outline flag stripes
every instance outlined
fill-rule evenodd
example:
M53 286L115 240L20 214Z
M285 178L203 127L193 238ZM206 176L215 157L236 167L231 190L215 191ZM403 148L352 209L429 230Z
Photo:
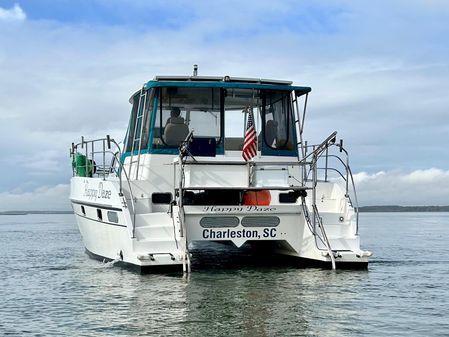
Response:
M246 130L244 140L242 155L245 161L249 161L251 158L255 157L257 153L257 149L256 144L257 146L256 133L254 123L253 111L250 107L248 110L248 117Z

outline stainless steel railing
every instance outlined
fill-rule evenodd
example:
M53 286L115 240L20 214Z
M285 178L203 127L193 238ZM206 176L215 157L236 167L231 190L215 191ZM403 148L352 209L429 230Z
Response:
M349 155L347 151L343 146L343 140L336 144L336 132L334 132L320 144L316 145L303 144L303 150L306 155L302 160L304 171L304 180L312 182L314 192L318 181L330 182L331 173L336 173L339 178L343 179L345 186L345 197L347 197L350 204L353 207L356 214L356 234L358 234L359 218L357 193L351 168L349 164ZM312 203L316 205L316 196L313 192ZM318 172L321 172L321 176L319 176Z
M70 156L72 159L72 172L73 176L95 177L105 179L112 174L119 179L119 196L124 198L123 187L123 181L122 177L124 176L128 187L130 200L133 214L133 238L135 235L135 220L136 216L135 207L135 198L133 194L130 180L121 160L122 156L122 151L120 145L108 135L104 138L100 138L91 140L85 140L83 136L80 143L72 143L70 150ZM113 145L116 151L111 150Z

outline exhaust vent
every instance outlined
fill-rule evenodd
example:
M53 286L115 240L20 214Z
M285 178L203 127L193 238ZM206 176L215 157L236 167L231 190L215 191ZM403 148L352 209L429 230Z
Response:
M236 217L205 217L201 218L200 223L201 227L206 228L213 228L232 227L237 227L239 223L239 219Z
M276 227L279 225L280 221L279 217L273 216L247 216L242 219L242 226L247 227Z

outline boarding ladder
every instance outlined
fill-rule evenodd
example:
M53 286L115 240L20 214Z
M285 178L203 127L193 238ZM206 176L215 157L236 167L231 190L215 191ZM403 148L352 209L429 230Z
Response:
M322 152L326 151L331 144L335 143L336 139L337 132L335 130L331 135L326 138L312 153L312 160L311 164L313 185L312 188L312 201L313 217L313 221L314 231L318 227L323 237L320 236L326 247L332 264L332 269L335 270L336 268L335 258L323 224L322 219L319 214L318 208L316 204L316 197L317 175L317 162L319 157Z
M316 204L312 205L313 215L313 220L311 219L306 202L305 198L306 197L302 196L302 207L304 216L309 229L315 237L319 239L327 248L327 252L331 260L332 268L334 271L336 268L335 256L332 250L320 216L319 217L319 212ZM322 235L319 235L316 230L317 225Z
M185 223L185 214L183 202L184 180L184 159L189 153L188 148L188 144L193 136L193 129L186 137L186 139L180 144L179 149L178 161L179 163L178 194L175 193L175 198L177 198L178 212L178 217L180 228L181 245L183 250L183 273L191 273L191 267L190 254L188 248L187 229Z
M128 171L128 175L131 180L134 177L135 180L138 180L138 175L140 163L141 152L142 142L142 138L144 127L143 123L145 120L147 93L142 86L139 97L139 101L136 114L136 118L133 131L132 138L132 142L131 153ZM133 164L136 164L135 175L136 176L132 176L132 170Z
M321 241L326 246L328 254L331 260L333 270L336 269L335 257L332 250L321 218L316 203L317 168L317 162L320 155L323 151L327 151L328 147L335 142L337 132L334 132L315 148L313 152L307 155L307 144L304 145L302 136L303 130L308 97L307 93L305 97L304 108L300 117L300 113L298 99L295 92L292 92L292 99L294 114L297 117L294 123L299 139L297 144L298 150L298 154L301 153L302 159L298 158L299 162L303 165L302 178L303 183L306 179L306 167L309 163L313 173L312 198L312 204L313 218L311 219L306 201L305 195L301 197L303 212L306 222L313 235ZM309 162L306 162L307 158L311 156L313 161ZM321 233L321 235L317 233L317 227Z

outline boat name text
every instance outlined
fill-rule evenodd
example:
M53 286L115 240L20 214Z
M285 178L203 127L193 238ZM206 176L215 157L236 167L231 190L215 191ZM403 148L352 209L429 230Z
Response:
M266 213L271 212L275 212L277 208L273 207L263 207L252 205L250 206L224 206L226 207L218 206L207 206L203 207L203 212L225 213L234 213L255 212Z
M99 181L98 188L89 188L89 184L87 182L85 185L84 195L82 195L86 197L90 200L105 199L110 199L111 197L111 190L104 189L103 184L104 183L100 182Z

